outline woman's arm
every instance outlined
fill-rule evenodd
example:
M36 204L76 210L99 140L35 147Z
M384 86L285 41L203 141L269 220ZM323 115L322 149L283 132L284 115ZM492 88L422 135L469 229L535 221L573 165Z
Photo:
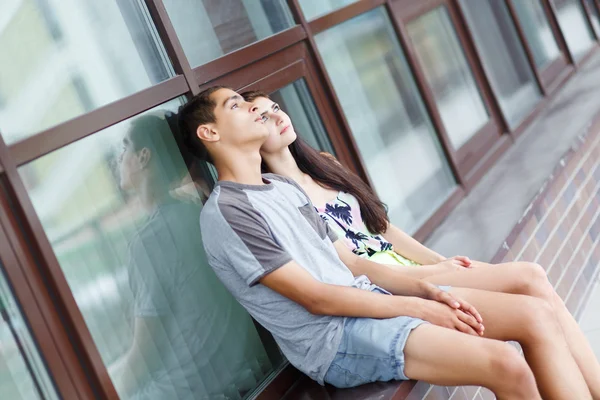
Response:
M401 255L422 265L432 265L440 263L447 258L428 248L401 230L390 223L386 232L382 235L386 240L392 244L396 252Z
M409 279L423 279L435 275L464 270L465 266L459 261L454 259L450 259L434 265L421 265L420 267L397 265L375 263L371 261L362 258L356 255L345 246L339 239L334 244L337 253L340 258L356 276L363 274L371 277L372 267L377 265L377 272L382 269L387 270L392 270L395 277L399 274ZM371 281L387 289L381 282ZM368 270L361 270L365 265ZM388 278L390 274L383 274ZM390 292L394 292L388 289ZM380 268L382 266L385 268Z

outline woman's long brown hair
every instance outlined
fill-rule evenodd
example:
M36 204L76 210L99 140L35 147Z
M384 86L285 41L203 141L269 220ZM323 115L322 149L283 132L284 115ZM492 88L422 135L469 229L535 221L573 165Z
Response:
M323 187L351 194L356 198L360 206L362 218L368 230L374 234L381 234L387 230L389 222L386 206L377 196L358 176L341 165L333 156L320 153L309 145L298 135L297 139L288 147L301 171L307 174ZM251 102L260 97L270 98L266 93L259 91L250 91L241 94L247 102ZM263 160L263 168L264 172L270 172L266 165Z

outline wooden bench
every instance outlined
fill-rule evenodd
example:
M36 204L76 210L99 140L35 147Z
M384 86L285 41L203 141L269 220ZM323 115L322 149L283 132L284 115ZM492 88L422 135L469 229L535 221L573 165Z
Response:
M494 400L495 396L488 390L484 389L480 391L478 387L468 387L450 388L432 386L423 382L411 381L397 382L399 381L373 383L350 389L337 389L329 385L321 386L306 376L302 375L288 392L280 398L287 400L450 400Z

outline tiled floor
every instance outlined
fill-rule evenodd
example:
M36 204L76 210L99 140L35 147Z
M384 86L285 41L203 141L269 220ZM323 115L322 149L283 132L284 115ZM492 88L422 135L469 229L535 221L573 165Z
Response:
M495 257L495 261L504 261L519 260L537 262L546 268L549 278L559 295L563 298L571 312L578 318L582 316L595 284L600 260L600 119L596 119L586 136L579 140L579 147L565 156L542 191L534 200L528 211L515 228Z

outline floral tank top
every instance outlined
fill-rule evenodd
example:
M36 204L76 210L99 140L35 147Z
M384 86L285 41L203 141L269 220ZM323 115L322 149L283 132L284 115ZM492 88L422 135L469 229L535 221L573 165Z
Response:
M386 253L387 259L384 263L395 263L403 265L420 265L394 252L392 244L387 241L380 235L375 235L369 232L362 219L359 203L353 195L343 192L339 192L337 198L321 207L315 207L321 217L355 254L364 258L372 258L374 262L382 253Z

